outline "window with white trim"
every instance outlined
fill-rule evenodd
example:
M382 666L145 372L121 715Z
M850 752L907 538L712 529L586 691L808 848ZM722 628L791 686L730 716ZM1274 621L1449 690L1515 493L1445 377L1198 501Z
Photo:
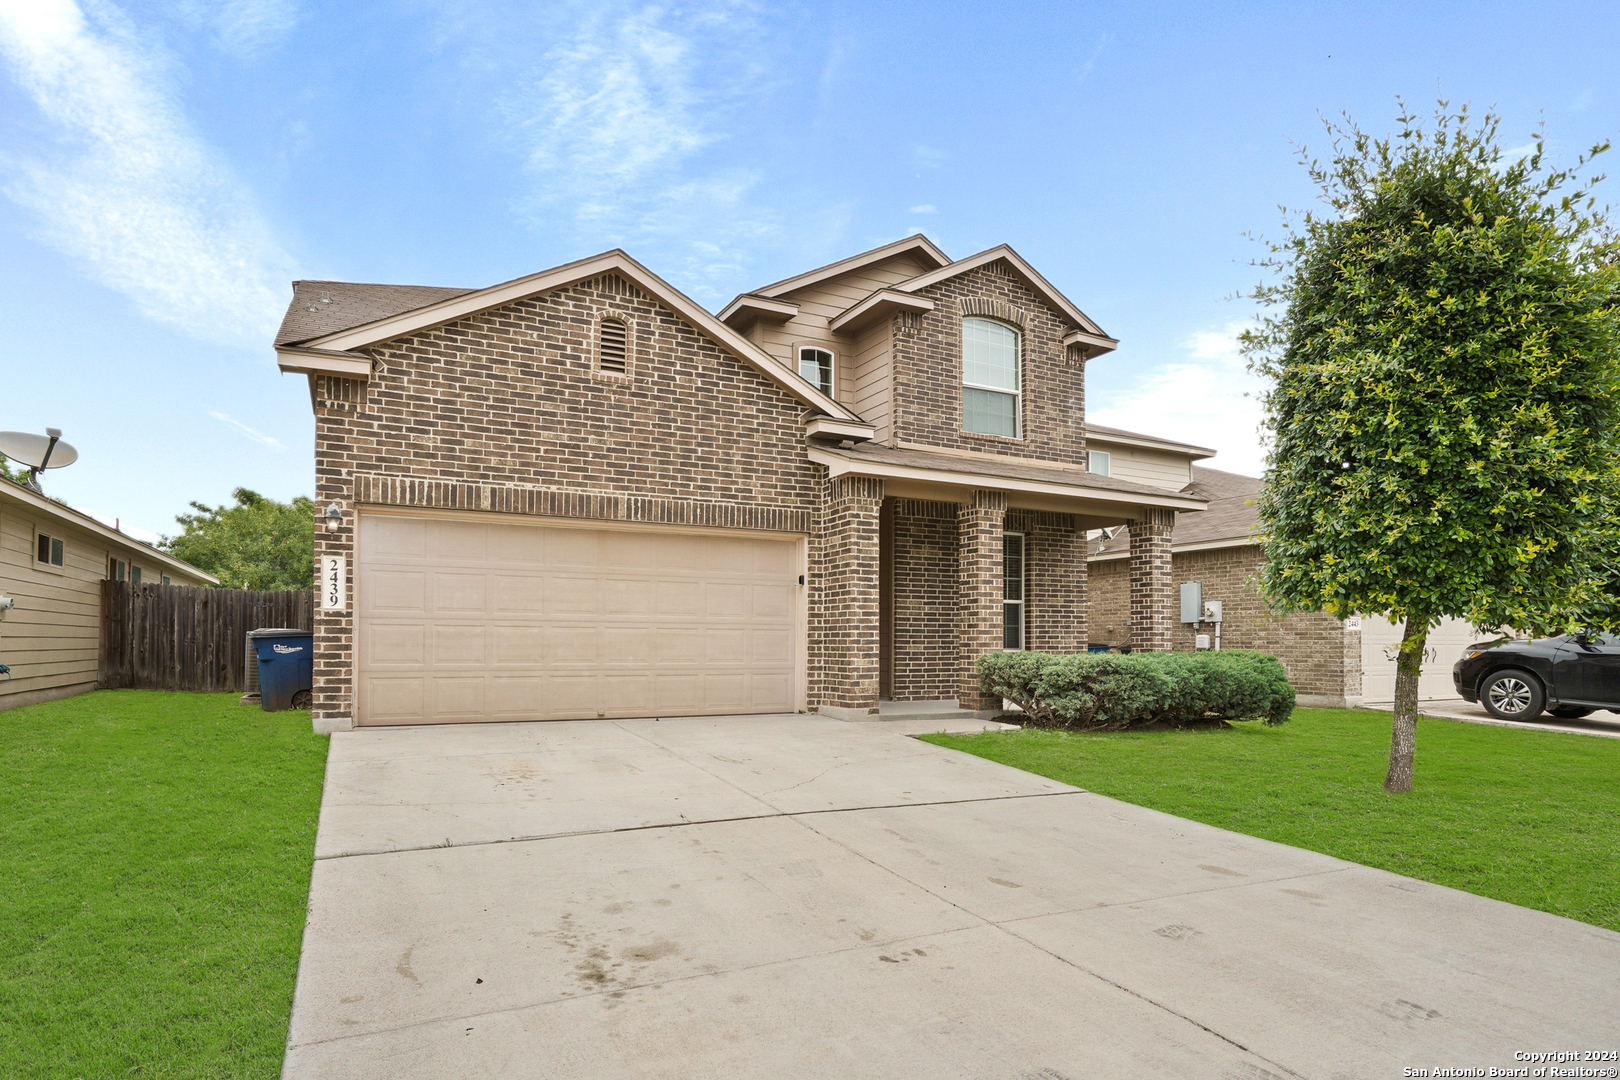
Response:
M1021 388L1021 334L1005 324L985 319L967 318L962 325L963 391L963 431L970 433L997 435L1012 438L1020 438Z
M628 375L629 345L628 329L625 322L616 318L603 318L599 325L599 352L598 365L599 371L605 374Z
M141 583L143 579L142 568L139 566L134 566L130 568L130 581L133 583Z
M1093 451L1088 451L1088 471L1101 476L1111 476L1111 454L1107 452Z
M1025 649L1025 536L1020 533L1006 532L1004 536L1004 602L1004 651L1017 651Z
M42 532L36 532L36 548L37 562L46 566L62 567L64 563L65 548L63 539L50 536Z
M800 375L815 386L824 394L831 397L834 389L833 375L834 365L834 354L827 349L805 346L798 349L798 370Z

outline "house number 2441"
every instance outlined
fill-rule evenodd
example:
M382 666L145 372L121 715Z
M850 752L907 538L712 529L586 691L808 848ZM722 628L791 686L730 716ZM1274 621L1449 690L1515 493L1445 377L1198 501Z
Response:
M342 556L323 556L321 560L321 610L326 611L346 611L347 605L346 558Z

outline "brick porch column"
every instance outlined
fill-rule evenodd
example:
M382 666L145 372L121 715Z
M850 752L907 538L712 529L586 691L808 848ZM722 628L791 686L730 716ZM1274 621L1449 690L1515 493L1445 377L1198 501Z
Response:
M1028 598L1026 620L1029 649L1056 654L1085 652L1088 642L1087 607L1088 566L1086 556L1084 531L1076 529L1073 516L1051 513L1039 513L1027 534L1026 549Z
M1133 650L1155 652L1170 651L1172 623L1175 613L1173 592L1171 539L1175 514L1171 509L1143 508L1144 517L1130 521L1130 606L1131 616L1130 643Z
M883 495L883 481L874 478L842 476L828 480L823 508L819 626L820 713L853 721L877 714L879 705L880 635L879 562L879 518Z
M959 655L958 700L960 708L975 710L1000 710L1001 700L981 693L975 664L980 655L1003 650L1003 534L1007 503L1004 491L975 490L970 503L960 505L958 512L958 639Z

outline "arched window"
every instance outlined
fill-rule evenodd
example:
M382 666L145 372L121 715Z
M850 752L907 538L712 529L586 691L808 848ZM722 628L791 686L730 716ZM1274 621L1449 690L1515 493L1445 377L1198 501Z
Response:
M1020 369L1021 337L1020 332L1005 324L985 319L967 318L962 323L963 401L963 431L1016 438L1020 437L1021 391Z
M628 375L628 331L625 322L615 318L607 318L600 321L599 359L598 368L603 374Z
M798 351L798 366L799 374L814 385L824 394L830 397L833 395L833 378L834 358L833 353L825 349L813 347L800 347Z

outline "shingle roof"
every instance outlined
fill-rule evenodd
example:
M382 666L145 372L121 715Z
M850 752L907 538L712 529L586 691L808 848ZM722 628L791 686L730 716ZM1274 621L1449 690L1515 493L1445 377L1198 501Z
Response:
M1178 515L1172 537L1172 547L1252 537L1259 525L1254 502L1263 487L1262 480L1216 469L1193 466L1193 481L1181 490L1209 500L1207 509L1201 513ZM1120 529L1111 540L1099 540L1092 549L1092 554L1115 554L1129 551L1130 541L1128 529Z
M1016 458L972 458L947 454L889 447L875 442L864 442L850 448L817 447L825 452L854 461L866 461L917 468L1066 485L1078 488L1163 497L1179 494L1166 489L1098 475L1077 469L1032 463ZM1182 494L1201 499L1205 496L1185 490Z
M470 289L301 280L293 282L294 295L274 343L279 346L304 342L413 310L474 291Z

